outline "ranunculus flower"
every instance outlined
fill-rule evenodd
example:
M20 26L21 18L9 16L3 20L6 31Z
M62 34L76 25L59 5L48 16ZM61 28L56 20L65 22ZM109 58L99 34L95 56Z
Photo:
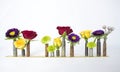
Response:
M73 34L68 35L68 40L74 43L78 42L80 39L81 38L77 35L72 33Z
M21 39L19 39L14 42L14 46L19 49L24 49L26 45L26 43L25 39L19 38Z
M68 26L58 26L57 28L60 35L64 35L63 34L65 31L67 35L73 32L73 30Z
M91 30L85 30L81 32L80 33L81 37L85 39L86 39L90 38L91 34Z
M25 39L29 39L29 40L33 39L37 36L36 32L27 30L23 30L25 31L22 31L23 36Z
M61 46L62 45L62 41L61 41L60 37L58 37L54 39L54 44L57 48Z
M9 29L6 33L6 37L9 38L15 38L19 36L19 32L21 32L16 28L13 28Z
M97 30L92 33L94 36L101 36L105 33L104 32L103 30Z

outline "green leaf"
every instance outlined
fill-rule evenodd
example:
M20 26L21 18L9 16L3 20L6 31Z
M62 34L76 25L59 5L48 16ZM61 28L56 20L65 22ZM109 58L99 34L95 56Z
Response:
M51 42L51 37L49 36L44 36L41 40L42 43L45 44L47 44L50 40Z
M96 47L96 43L94 42L88 42L87 45L88 48L92 48Z

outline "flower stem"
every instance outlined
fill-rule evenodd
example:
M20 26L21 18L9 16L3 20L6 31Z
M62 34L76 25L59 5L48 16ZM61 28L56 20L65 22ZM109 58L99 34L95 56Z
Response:
M47 49L49 45L50 44L45 44L45 57L48 57L48 53Z
M88 40L85 40L85 56L88 56L88 47L87 46Z
M14 43L16 40L15 38L13 41L13 56L16 57L17 57L17 48L15 48Z
M26 49L27 53L26 51L27 55L25 56L29 57L30 55L30 39L27 44L27 48Z
M63 36L62 39L62 47L61 56L64 57L66 56L66 45L65 40L65 36Z
M70 48L70 57L74 57L74 45L75 44L71 43Z

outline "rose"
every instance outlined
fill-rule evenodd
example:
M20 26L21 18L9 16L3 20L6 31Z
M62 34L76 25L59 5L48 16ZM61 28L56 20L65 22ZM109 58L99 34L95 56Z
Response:
M65 31L67 35L71 33L72 32L74 31L68 26L64 27L66 26L58 26L57 28L60 35L64 35L63 34Z
M30 40L36 37L37 36L36 32L32 31L31 31L26 30L22 31L23 36L25 39L29 39Z

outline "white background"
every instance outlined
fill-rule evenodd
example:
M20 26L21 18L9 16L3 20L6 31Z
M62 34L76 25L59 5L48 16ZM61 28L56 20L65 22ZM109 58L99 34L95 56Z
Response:
M119 22L120 16L120 0L0 0L0 51L0 72L51 72L81 72L79 71L86 72L118 72L120 71L119 66L120 68L120 55L119 57L120 52L120 48L119 42L120 38L120 28L119 30L120 24L120 20ZM57 26L71 26L75 33L79 34L80 31L87 29L95 30L97 29L101 29L102 25L112 26L115 28L114 32L113 32L109 35L107 43L108 45L108 56L110 57L102 58L52 58L10 58L5 56L12 55L12 41L5 40L5 33L8 29L13 28L17 28L21 30L32 30L37 31L38 35L35 39L35 40L39 40L31 43L31 55L34 56L40 56L44 55L44 46L40 41L41 37L45 35L49 35L53 38L59 36L58 32L56 29ZM84 55L84 40L81 39L80 44L75 46L75 55L77 56ZM68 48L67 55L69 55L69 50Z

